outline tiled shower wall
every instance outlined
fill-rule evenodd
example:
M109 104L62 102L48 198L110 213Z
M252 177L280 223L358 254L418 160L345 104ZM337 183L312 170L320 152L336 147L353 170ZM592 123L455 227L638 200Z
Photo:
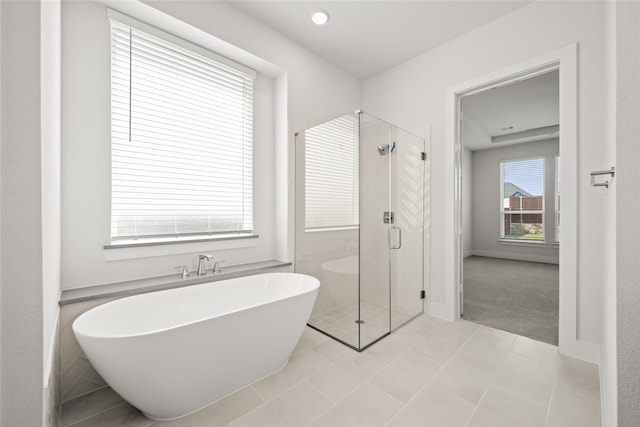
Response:
M105 386L105 382L93 368L77 342L72 330L73 321L83 313L94 307L116 299L115 298L105 298L63 305L60 309L59 359L59 388L60 392L59 399L60 403L73 398L96 390Z

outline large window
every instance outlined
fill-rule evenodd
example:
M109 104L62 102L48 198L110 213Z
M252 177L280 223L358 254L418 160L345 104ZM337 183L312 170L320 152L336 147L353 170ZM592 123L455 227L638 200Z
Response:
M357 226L359 221L358 210L359 205L358 180L358 129L356 119L351 116L345 116L306 130L305 137L305 230L353 227Z
M544 158L533 158L531 159L501 162L501 181L500 190L502 195L501 212L501 238L505 239L530 240L537 240L544 241Z
M249 233L253 227L252 183L253 83L255 75L252 71L185 41L117 14L112 16L111 44L112 158L111 236L113 241L146 238L166 239L175 237Z

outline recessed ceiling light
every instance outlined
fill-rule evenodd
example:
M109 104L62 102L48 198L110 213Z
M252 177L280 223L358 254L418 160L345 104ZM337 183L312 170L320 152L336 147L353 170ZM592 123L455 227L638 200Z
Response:
M317 25L323 25L327 23L329 19L329 13L325 10L320 9L313 12L311 16L312 21Z

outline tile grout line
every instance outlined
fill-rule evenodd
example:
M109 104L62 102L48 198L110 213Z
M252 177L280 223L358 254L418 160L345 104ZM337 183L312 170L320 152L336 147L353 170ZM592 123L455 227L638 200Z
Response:
M398 412L404 407L405 403L396 397L391 395L374 384L370 382L370 379L361 384L358 388L365 384L367 384L372 387L381 392L392 399L400 403L401 404L401 408Z
M310 375L305 378L303 382L306 382L311 388L319 393L331 403L331 405L317 416L307 423L306 426L311 425L314 421L318 420L325 414L335 407L338 403L328 396L321 390L315 386L308 379L312 377ZM349 354L341 357L334 361L330 361L332 362L324 368L328 368L335 365L340 361L345 359L353 355ZM337 344L345 346L343 345L345 344L339 343Z
M252 388L257 395L263 400L263 403L225 425L228 425L241 419L278 398L305 382L315 390L317 391L325 397L332 403L332 408L335 404L334 401L311 384L308 380L315 372L308 375L300 381L295 383L290 387L272 397L271 399L267 400L254 385L260 380L250 384L247 386ZM332 361L322 354L316 351L311 347L300 354L309 351L315 351L320 356L326 359L329 363L323 368L327 368L334 365L334 364L349 356L344 356L335 361ZM268 378L268 376L263 378Z
M319 351L314 350L315 346L302 352L294 357L298 357L303 354L309 352L313 351L316 355L326 360L327 364L322 367L317 369L311 373L307 375L301 380L295 383L290 387L268 399L264 396L260 392L256 386L255 388L255 384L280 372L281 372L289 366L289 360L286 365L277 371L259 379L249 384L244 387L252 387L253 389L264 402L265 403L272 401L277 398L278 398L287 392L296 387L302 383L322 369L328 368L333 365L347 356L342 357L335 361L335 362L331 360L323 354L318 352Z
M505 353L504 357L502 359L498 368L494 373L483 393L481 397L470 416L465 425L467 427L477 412L489 389L494 383L495 379L503 367L503 365L509 354L514 345L518 335L509 332L510 334L517 335L513 339L511 344ZM491 329L496 329L495 327ZM487 325L480 325L483 326Z
M557 363L557 360L553 362L550 362L524 354L521 353L516 351L510 350L509 352L522 357L526 358L526 359L534 361L548 365L554 365L554 367ZM559 359L559 354L558 352L558 357L555 359Z
M88 416L73 422L74 423L62 425L59 427L71 427L81 422L86 421L96 416L104 413L110 410L129 402L124 400L122 401L117 404L98 412L92 414Z
M532 400L528 397L506 388L505 387L495 383L495 380L498 374L502 371L502 366L497 372L492 381L490 385L491 385L502 390L527 401L528 402L535 405L548 408L550 407L551 399L553 394L553 390L557 379L557 366L558 362L556 360L556 372L554 375L554 379L552 387L551 385L552 392L549 399L549 402L546 406ZM551 364L541 360L529 357L525 355L511 351L506 354L512 353L525 358L531 361L542 363L549 365Z
M435 384L430 385L436 389L440 392L448 395L463 403L473 406L479 406L476 404L474 404L455 394L450 391L446 390L439 386Z
M433 380L444 367L448 363L449 359L447 359L434 373L429 380L424 383L411 397L406 403L401 401L402 405L399 410L385 425L391 424L405 409L422 390L425 387ZM411 346L403 354L407 353L417 346L420 341L433 334L438 330L443 327L446 323L442 323L434 328L425 335L416 334L422 337ZM439 361L431 358L422 352L418 351L419 354L425 358L433 361L439 364ZM371 384L379 390L384 391L374 384ZM464 343L460 346L464 345ZM411 322L407 323L410 324Z
M91 394L99 391L104 389L108 387L110 388L111 387L107 384L106 384L99 386L95 384L98 388L91 390L75 396L66 399L60 402L60 407L66 403L67 403L76 399L83 398Z
M475 407L465 425L465 427L468 427L469 424L475 414L479 408L485 397L489 389L493 384L493 382L500 371L502 367L501 365L500 368L497 369L489 383L483 392L481 397ZM504 359L503 361L500 363L504 363ZM506 356L505 359L506 361Z
M237 421L238 421L252 413L265 406L268 402L264 400L260 394L258 393L256 389L254 389L254 390L258 396L262 399L263 399L263 403L262 403L249 411L236 418L225 424L223 425L228 426L232 424ZM253 388L253 384L248 385Z
M313 389L319 393L328 400L332 403L331 407L335 406L338 402L333 400L332 398L325 394L325 393L308 381L308 378L303 381L303 382L307 382L308 385Z
M434 380L439 374L449 363L462 349L467 342L478 332L479 328L478 328L461 344L459 349L451 355L433 375L430 379L417 390L411 397L400 409L396 415L386 424L387 426L391 423L415 400L416 396L422 392L428 385L431 385ZM444 324L435 329L424 337L423 339L430 335L434 333L444 325ZM426 358L430 358L428 356L424 355ZM434 387L440 388L434 385Z
M264 398L253 385L253 383L248 386L252 387L259 397L263 399L263 403L228 423L224 425L226 426L232 424L232 423L241 419L271 402L272 402L305 382L313 389L329 400L331 403L330 407L321 414L323 414L336 405L336 402L330 398L311 384L308 380L309 377L305 377L304 379L296 383L292 386L288 388L284 391L276 395L269 400L264 399ZM312 420L313 421L319 417L317 417Z
M330 411L350 396L352 395L366 383L368 383L368 379L358 385L355 389L350 392L337 402L327 396L315 387L310 383L308 384L325 397L329 399L332 403L332 405L316 417L312 419L309 423L305 424L305 426L310 426L313 422L318 420L324 415Z
M568 387L557 387L561 390L564 390L566 393L580 397L601 405L601 400L599 400L576 391Z
M599 399L595 399L592 397L571 389L571 387L564 388L560 387L560 389L565 389L568 393L585 398L599 404L600 405L602 405L602 399L600 395L600 388L598 388L598 393ZM561 354L559 354L558 361L558 371L559 369L560 359L564 356L573 359L577 360L581 362L590 363L590 362L583 361L580 359L576 359L570 356L566 356ZM598 367L598 373L599 371L599 365L595 365ZM597 377L599 381L599 373Z
M555 395L558 381L559 374L560 358L560 353L556 361L556 374L554 379L554 383L552 387L552 390L545 420L545 427L548 425L549 421L550 414L554 396Z
M550 399L548 405L543 405L528 398L510 390L499 385L493 383L489 385L492 386L502 391L518 398L524 400L528 403L542 408L548 409L550 405Z

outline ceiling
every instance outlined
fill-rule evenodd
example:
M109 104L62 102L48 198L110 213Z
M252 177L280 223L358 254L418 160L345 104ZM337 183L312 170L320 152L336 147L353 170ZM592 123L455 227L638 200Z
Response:
M463 147L474 151L525 142L537 141L557 137L553 127L559 125L559 73L557 70L537 76L463 97L462 101L463 111ZM509 135L513 138L517 136L523 138L510 142L504 135ZM502 142L492 144L492 136L493 140Z
M360 79L366 79L474 29L506 15L530 2L517 0L487 1L482 0L468 1L398 1L394 0L378 1L228 1L230 5L260 21L319 55L340 68L349 72ZM322 27L313 24L310 18L312 11L322 8L330 13L330 21Z

